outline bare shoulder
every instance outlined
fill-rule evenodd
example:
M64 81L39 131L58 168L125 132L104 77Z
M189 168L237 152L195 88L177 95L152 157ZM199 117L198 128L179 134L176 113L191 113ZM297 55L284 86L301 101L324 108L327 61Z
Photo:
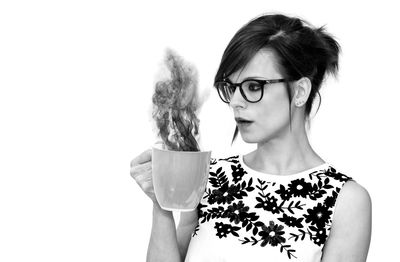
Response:
M350 180L344 184L337 198L336 203L335 211L329 237L324 247L323 258L323 262L334 261L365 261L368 253L370 241L371 233L372 207L371 198L366 188L354 181Z
M345 183L342 188L337 198L336 203L335 212L333 218L331 233L334 234L339 231L343 233L345 229L348 229L348 234L350 234L350 231L354 232L353 224L362 225L364 221L366 227L369 222L370 224L371 216L372 202L369 193L366 188L354 181L350 180Z
M368 190L354 180L350 180L345 183L342 188L339 194L337 199L335 215L340 216L347 216L354 212L363 213L368 211L371 209L372 203Z

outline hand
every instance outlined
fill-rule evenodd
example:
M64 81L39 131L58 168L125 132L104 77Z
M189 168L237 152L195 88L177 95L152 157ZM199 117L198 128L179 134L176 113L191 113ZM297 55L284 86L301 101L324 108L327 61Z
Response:
M141 188L146 195L150 197L153 202L158 205L158 203L155 196L152 178L152 150L148 149L133 159L130 164L131 166L130 173L137 183Z

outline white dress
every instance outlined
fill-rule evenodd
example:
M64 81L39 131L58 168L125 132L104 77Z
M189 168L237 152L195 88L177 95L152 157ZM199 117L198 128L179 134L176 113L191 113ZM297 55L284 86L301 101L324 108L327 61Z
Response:
M353 179L339 172L328 163L291 175L274 175L258 172L248 167L243 161L243 155L221 159L212 159L207 187L198 208L199 212L199 223L192 235L185 262L250 261L272 261L277 262L290 261L313 262L321 261L324 244L329 236L336 199L345 182Z

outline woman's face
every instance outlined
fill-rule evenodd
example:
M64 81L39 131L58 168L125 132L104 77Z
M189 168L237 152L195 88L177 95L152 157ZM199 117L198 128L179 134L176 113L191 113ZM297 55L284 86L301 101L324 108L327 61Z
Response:
M234 109L234 118L242 118L253 122L249 124L237 123L240 132L243 140L248 143L263 143L275 138L283 137L289 130L289 103L285 83L275 83L264 85L264 94L261 100L256 103L251 103L245 100L237 87L229 105ZM279 69L277 59L273 51L267 49L263 49L257 53L243 69L230 75L229 78L232 83L239 83L248 78L264 79L267 80L284 78Z

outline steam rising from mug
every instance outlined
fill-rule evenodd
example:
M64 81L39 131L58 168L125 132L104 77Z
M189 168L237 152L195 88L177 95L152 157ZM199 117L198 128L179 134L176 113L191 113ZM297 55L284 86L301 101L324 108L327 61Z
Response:
M167 49L164 61L169 73L169 78L157 82L155 86L155 92L152 98L153 104L153 117L159 130L159 135L166 146L168 150L181 151L199 151L200 149L197 142L199 138L199 120L195 113L200 107L202 103L198 95L198 83L197 70L186 62L171 49Z

